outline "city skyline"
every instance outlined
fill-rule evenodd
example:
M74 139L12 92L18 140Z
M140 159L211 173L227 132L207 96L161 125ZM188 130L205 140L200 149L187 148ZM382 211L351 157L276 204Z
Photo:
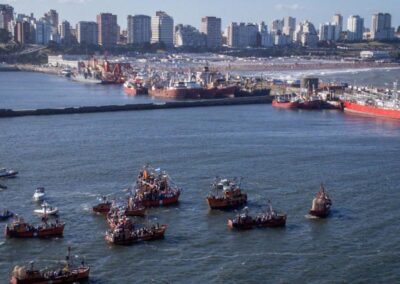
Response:
M272 20L290 16L297 18L297 21L309 20L316 25L330 21L333 13L341 13L345 19L351 15L359 15L365 19L365 26L370 29L372 14L379 12L388 12L392 14L392 24L396 27L400 25L400 20L394 12L399 4L394 0L389 0L384 3L377 3L371 0L361 1L350 1L339 0L332 3L327 7L319 1L313 0L297 1L270 1L254 0L247 3L236 1L221 0L217 2L193 0L190 6L182 5L183 0L169 0L160 2L153 0L139 2L116 0L112 1L98 0L59 0L55 1L47 0L3 0L2 3L8 3L14 7L16 13L23 14L33 13L37 17L41 17L49 9L56 9L60 15L60 21L67 20L73 25L81 21L95 21L98 13L105 12L110 12L118 16L118 23L123 30L127 27L127 15L143 14L153 16L157 10L163 10L173 17L176 24L189 24L199 29L201 25L201 18L205 16L214 16L222 18L222 27L226 27L231 22L258 22L265 21L268 26ZM241 13L247 9L248 13ZM82 7L77 10L77 6ZM191 12L187 13L190 8Z

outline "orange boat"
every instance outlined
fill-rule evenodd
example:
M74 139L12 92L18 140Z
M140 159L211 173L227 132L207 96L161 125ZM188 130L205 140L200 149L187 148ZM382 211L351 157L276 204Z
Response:
M321 218L326 218L330 213L330 207L331 209L332 202L329 196L326 192L324 187L321 183L320 190L316 195L312 202L312 207L310 211L309 212L310 215Z
M234 180L222 179L217 182L217 181L213 183L213 191L216 193L211 193L206 199L208 204L211 209L218 209L223 210L230 209L234 209L246 204L247 200L247 194L241 192L240 185L240 181L238 185ZM221 197L219 194L222 190L223 194Z
M21 218L17 217L15 221L7 225L5 229L5 236L11 238L32 238L36 237L40 238L61 237L63 236L64 226L65 228L65 223L60 223L57 218L55 223L47 223L47 217L43 217L42 220L43 221L42 225L36 226L31 225L27 223Z
M149 166L145 166L140 172L136 182L137 188L134 199L135 201L145 207L149 207L164 206L170 205L178 203L181 189L174 185L172 181L167 173L159 169L155 169Z
M83 281L89 279L90 267L84 265L86 264L82 261L80 266L74 268L71 262L70 249L69 247L68 252L67 261L66 265L62 268L54 270L50 270L46 269L40 270L34 268L34 264L35 263L31 262L31 266L28 270L23 266L15 266L13 270L11 275L10 284L36 284L55 283L53 284L62 283L75 283L79 281Z
M112 204L112 203L106 196L102 196L101 198L101 202L95 206L93 206L93 212L104 214L106 214L110 211Z
M239 214L234 218L232 219L228 219L228 227L232 229L242 230L246 230L253 229L255 225L254 219L249 215L248 216L248 211L247 206L245 209L244 207L243 213Z

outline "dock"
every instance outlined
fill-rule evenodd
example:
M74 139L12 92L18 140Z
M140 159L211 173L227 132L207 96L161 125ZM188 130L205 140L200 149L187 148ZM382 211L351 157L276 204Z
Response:
M204 107L239 105L262 104L272 104L272 97L268 96L255 96L253 97L225 98L221 99L200 100L184 101L162 102L157 103L135 104L116 105L96 106L83 106L77 107L55 108L31 109L18 110L8 109L0 109L0 118L13 117L32 116L55 115L81 114L90 113L114 112L123 111L139 111L148 110L171 109L183 108Z

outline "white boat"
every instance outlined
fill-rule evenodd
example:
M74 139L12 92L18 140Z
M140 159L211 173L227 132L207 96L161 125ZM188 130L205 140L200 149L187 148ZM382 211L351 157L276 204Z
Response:
M58 213L58 209L57 207L53 207L48 204L49 203L43 202L41 206L43 208L34 210L35 215L36 214L43 215L57 215Z
M1 168L0 171L0 178L10 178L14 177L19 173L16 171L11 169Z
M35 192L33 196L33 200L36 201L42 201L44 199L45 195L45 189L42 187L40 187L36 189Z

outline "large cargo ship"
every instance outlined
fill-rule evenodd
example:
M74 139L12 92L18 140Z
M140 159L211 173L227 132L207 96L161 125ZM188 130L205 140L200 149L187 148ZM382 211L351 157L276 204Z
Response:
M343 100L344 111L362 115L382 117L394 119L400 119L400 104L399 95L397 91L397 85L393 91L358 89L355 93L353 89L351 94L347 94Z

